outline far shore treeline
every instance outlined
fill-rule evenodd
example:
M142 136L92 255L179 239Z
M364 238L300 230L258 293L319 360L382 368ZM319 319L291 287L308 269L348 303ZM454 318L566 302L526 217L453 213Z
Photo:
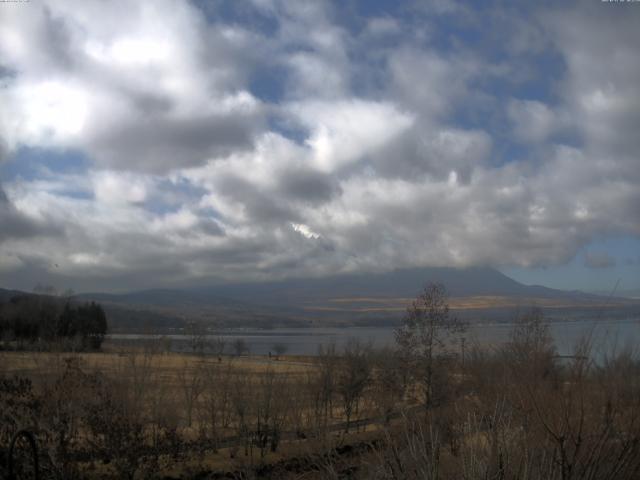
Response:
M59 349L80 351L99 350L107 331L107 319L102 306L94 302L77 302L70 298L62 298L44 295L21 294L13 296L7 300L0 302L0 349Z

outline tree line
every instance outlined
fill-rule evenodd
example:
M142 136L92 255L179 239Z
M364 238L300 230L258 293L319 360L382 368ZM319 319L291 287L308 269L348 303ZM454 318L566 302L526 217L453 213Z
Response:
M0 339L5 347L12 346L18 348L24 348L36 345L42 347L54 345L64 345L65 349L82 350L96 350L100 348L107 331L107 318L102 306L94 302L75 302L68 298L64 299L41 295L16 295L0 305Z

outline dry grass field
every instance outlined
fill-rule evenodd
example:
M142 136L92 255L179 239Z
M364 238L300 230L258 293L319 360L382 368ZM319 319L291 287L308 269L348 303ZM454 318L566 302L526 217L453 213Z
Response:
M567 297L557 298L535 297L493 296L480 296L450 297L450 308L457 311L514 308L521 308L533 305L546 308L563 309L588 308L601 308L605 307L632 305L635 301L624 299L607 300L600 297L589 298L585 297ZM404 312L412 299L401 297L346 297L344 298L333 298L323 305L310 305L305 307L308 311L367 313L381 313L385 312L394 313Z
M283 356L278 359L258 356L213 356L150 352L144 349L110 351L108 345L106 351L97 353L41 352L0 352L0 378L28 378L31 382L34 395L66 403L65 411L75 429L64 434L71 437L69 448L95 441L96 434L102 438L103 460L76 462L76 468L86 476L118 476L141 470L133 459L124 462L104 464L104 456L127 455L112 443L143 443L130 447L142 457L152 455L154 472L177 477L199 471L236 471L269 464L286 464L288 459L302 457L306 458L340 445L368 440L378 428L378 423L361 420L381 415L373 402L362 399L353 400L347 416L336 391L322 391L327 388L335 389L339 367L336 359L323 366L316 357ZM111 413L109 409L99 415L114 415L106 420L116 422L123 431L99 433L85 417L105 400L106 392L109 405L117 403L116 411ZM52 418L40 418L38 425L51 423ZM56 425L47 425L48 429L55 430ZM353 426L344 426L347 419Z
M66 352L22 352L0 351L0 371L10 375L25 375L34 379L52 378L63 370L70 359L75 359L86 371L99 371L109 376L122 377L133 375L136 367L145 359L144 366L169 383L175 383L181 371L201 368L220 368L220 366L229 364L250 374L259 374L268 371L290 375L301 375L316 367L313 357L295 356L283 356L279 359L262 356L225 356L220 358L213 356L194 355L179 353L169 353L145 355L142 351L107 352L72 353Z

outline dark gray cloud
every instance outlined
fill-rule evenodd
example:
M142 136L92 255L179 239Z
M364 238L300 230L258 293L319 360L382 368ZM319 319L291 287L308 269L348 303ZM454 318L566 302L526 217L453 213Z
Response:
M285 171L280 175L278 188L286 196L290 197L292 200L306 202L312 204L320 204L329 200L335 195L339 194L339 186L334 178L325 174L306 168L299 168Z
M0 166L9 156L9 146L1 134L0 137Z
M52 235L60 235L62 232L61 226L49 224L48 222L36 221L20 213L14 206L0 184L0 224L2 227L0 230L0 244L10 240L15 240Z
M3 227L0 231L0 243L1 243L8 239L22 238L36 235L39 231L34 224L23 217L16 212L2 188L0 186L0 223Z
M126 124L100 132L91 143L95 150L95 158L101 163L117 169L134 170L153 172L163 172L180 167L186 167L201 164L211 157L225 156L234 151L247 150L252 146L254 135L261 123L259 117L239 115L214 115L203 117L196 116L186 119L173 119L168 116L155 115L153 119L141 119L141 124L133 126Z
M257 225L266 225L276 223L280 223L297 220L299 216L293 208L293 206L288 204L285 199L266 191L260 189L254 184L239 176L231 175L216 177L216 191L233 203L242 207L249 221L253 222Z

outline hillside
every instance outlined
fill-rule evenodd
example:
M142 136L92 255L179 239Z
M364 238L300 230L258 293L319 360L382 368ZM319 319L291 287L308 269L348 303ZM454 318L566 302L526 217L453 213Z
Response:
M79 300L93 300L103 305L109 319L110 328L115 331L134 330L180 329L192 321L202 321L222 327L253 327L264 328L287 327L304 327L318 325L392 325L400 319L408 304L427 282L442 282L450 293L450 305L458 315L471 320L508 320L515 309L539 306L556 316L566 317L606 308L608 313L620 315L637 314L640 304L637 300L558 290L539 286L524 285L491 268L414 268L374 274L355 274L316 278L289 279L281 281L220 285L187 289L153 289L120 294L102 293L86 293L75 296ZM0 289L0 303L25 292Z
M408 303L427 282L440 282L446 285L451 295L451 307L470 319L487 319L492 316L502 318L515 308L537 305L550 310L581 310L597 308L633 308L635 302L621 298L610 299L603 296L524 285L491 268L414 268L375 274L355 274L316 278L291 279L282 281L221 285L188 289L155 289L119 294L95 293L81 294L80 298L100 301L120 327L133 323L139 324L180 326L190 320L203 320L225 327L242 326L263 327L341 324L386 324L395 322L400 318Z
M408 298L414 297L427 282L439 282L444 284L452 297L492 296L560 298L577 295L586 298L590 295L551 289L545 287L524 285L491 268L469 268L465 269L443 268L414 268L374 274L355 274L339 275L320 278L303 278L278 281L220 285L183 290L157 289L118 294L90 293L81 296L94 299L129 304L150 304L158 306L190 306L212 304L222 305L245 304L280 306L303 306L309 303L323 302L338 298Z

